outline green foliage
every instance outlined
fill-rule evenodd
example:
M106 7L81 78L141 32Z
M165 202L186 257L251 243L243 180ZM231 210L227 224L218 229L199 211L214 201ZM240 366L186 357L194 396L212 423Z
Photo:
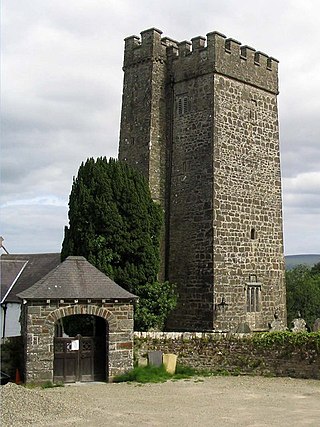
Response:
M69 201L69 226L66 231L62 249L62 260L71 254L84 256L99 269L119 283L127 290L132 291L138 285L156 280L159 267L159 235L162 224L162 213L160 207L152 201L147 183L143 177L127 165L113 159L99 158L95 160L91 158L80 166L77 177L73 183Z
M178 364L177 363L176 370L174 377L175 379L179 379L190 378L190 377L198 375L199 373L197 370L189 366Z
M311 271L310 271L312 275L320 274L320 262L316 264L311 268Z
M291 351L295 349L300 349L304 348L309 349L320 350L320 332L312 332L314 333L302 332L278 331L273 331L275 332L256 333L247 339L252 342L256 347L260 348L269 349L273 347L282 348Z
M162 211L159 205L153 202L147 182L142 175L126 164L113 159L99 158L95 160L91 158L80 166L77 177L74 181L69 200L69 227L66 227L61 256L62 260L71 255L81 255L125 289L141 298L135 314L135 329L140 330L162 327L167 315L175 305L176 300L172 285L167 283L159 284L157 278L160 263L159 246L162 223Z
M293 319L297 318L299 312L310 328L316 319L320 317L320 274L319 270L320 266L317 264L311 269L306 266L302 265L296 267L292 270L286 272L287 304L288 325L290 325Z
M163 366L159 367L150 365L143 367L136 367L130 371L121 375L119 375L114 378L114 382L131 382L148 383L152 383L165 382L173 376L168 373Z
M29 383L24 385L25 388L30 389L36 389L40 387L40 388L45 389L61 387L64 387L64 383L60 382L54 383L52 381L48 380L47 382L41 383L29 382Z
M135 291L139 297L139 302L136 307L135 311L136 321L135 326L139 331L148 330L152 328L159 330L163 329L167 317L171 310L176 306L177 298L175 287L168 282L161 283L157 282L153 282L138 286Z
M79 334L83 336L94 336L95 323L96 319L95 316L87 315L70 315L72 316L67 316L63 318L63 330L68 336L73 337Z
M57 383L53 383L50 381L46 381L46 382L41 384L41 388L44 389L60 387L64 387L64 384L59 382Z

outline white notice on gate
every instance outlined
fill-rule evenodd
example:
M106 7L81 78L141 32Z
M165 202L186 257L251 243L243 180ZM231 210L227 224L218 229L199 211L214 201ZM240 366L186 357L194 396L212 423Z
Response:
M71 346L71 350L74 351L79 350L79 340L72 340Z

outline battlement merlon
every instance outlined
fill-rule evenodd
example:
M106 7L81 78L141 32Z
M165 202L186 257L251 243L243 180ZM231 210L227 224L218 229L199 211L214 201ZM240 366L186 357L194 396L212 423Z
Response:
M155 28L150 28L152 29L145 30L141 32L141 38L134 35L129 37L125 38L124 65L124 68L128 66L143 62L149 60L155 60L166 61L166 48L168 44L168 38L162 39L161 37L162 31Z

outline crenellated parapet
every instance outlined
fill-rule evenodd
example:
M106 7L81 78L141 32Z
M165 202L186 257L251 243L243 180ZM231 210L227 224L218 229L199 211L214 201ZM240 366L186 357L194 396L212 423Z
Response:
M207 45L209 50L213 50L215 65L215 71L244 82L267 90L274 93L278 93L278 60L271 57L246 45L242 46L240 42L231 38L227 38L221 33L214 32L207 34Z
M175 56L171 55L172 61L172 67L176 81L194 77L198 75L214 72L256 86L274 93L278 93L278 61L271 57L246 45L242 45L239 41L235 40L215 31L207 34L206 38L200 36L192 39L191 42L185 41L178 44L178 49L175 50Z
M200 75L215 72L274 93L278 93L278 61L272 57L247 45L243 45L238 41L232 38L228 38L224 35L216 31L208 33L206 37L199 36L187 41L178 42L166 37L162 38L162 31L153 28L141 32L141 37L132 36L125 39L124 68L148 61L168 62L168 69L176 81L180 81Z

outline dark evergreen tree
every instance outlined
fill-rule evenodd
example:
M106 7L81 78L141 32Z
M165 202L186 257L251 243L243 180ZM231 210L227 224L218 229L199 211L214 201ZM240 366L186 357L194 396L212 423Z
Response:
M100 158L96 160L90 158L80 166L77 177L74 181L69 200L69 227L65 227L65 235L62 247L62 261L69 255L81 255L125 289L141 297L136 314L135 323L141 330L164 325L164 318L174 306L176 298L171 285L157 283L157 276L159 268L159 242L162 223L162 212L160 206L153 202L146 180L137 171L125 164L112 159ZM152 304L148 302L148 292L153 300Z

